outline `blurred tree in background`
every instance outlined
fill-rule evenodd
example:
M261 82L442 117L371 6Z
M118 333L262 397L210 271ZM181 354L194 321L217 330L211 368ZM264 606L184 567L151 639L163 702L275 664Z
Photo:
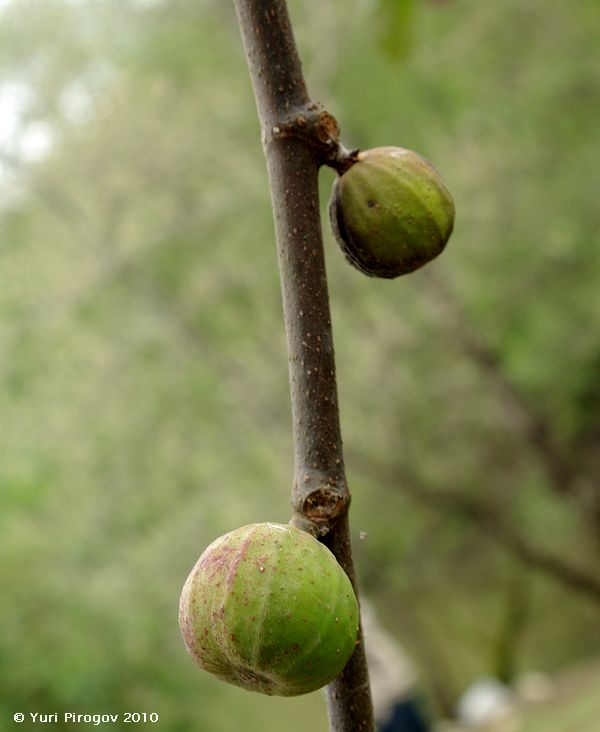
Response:
M226 2L13 0L0 9L0 185L0 411L0 579L4 593L0 611L0 716L22 711L157 711L164 730L203 730L327 728L321 694L291 700L269 699L227 687L195 669L183 650L175 620L180 586L199 553L216 535L251 521L286 520L292 462L285 347L268 191L255 111L233 10ZM598 179L600 88L596 1L492 4L466 0L394 2L292 1L290 7L310 89L338 118L346 146L400 145L418 150L438 166L457 202L458 224L444 257L419 273L391 282L369 280L348 266L328 235L327 253L348 475L354 496L351 514L361 581L388 625L414 657L434 710L442 687L451 700L477 675L558 667L600 653L598 628L600 531L600 343L597 326L600 301ZM322 173L323 209L334 174Z

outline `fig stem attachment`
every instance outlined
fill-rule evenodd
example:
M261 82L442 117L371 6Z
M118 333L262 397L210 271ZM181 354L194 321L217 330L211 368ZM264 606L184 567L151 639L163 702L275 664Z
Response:
M358 155L360 151L358 148L350 150L344 147L342 143L338 143L334 156L324 161L326 165L336 170L337 174L341 176L358 161Z

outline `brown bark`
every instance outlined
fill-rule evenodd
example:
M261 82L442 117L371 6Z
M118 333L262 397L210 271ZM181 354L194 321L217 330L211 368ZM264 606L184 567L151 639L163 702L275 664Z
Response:
M319 210L318 169L325 162L336 167L347 155L339 143L337 122L308 96L284 0L235 0L237 12L256 100L269 176L276 233L285 325L287 334L295 459L295 468L292 492L293 522L317 536L331 549L357 589L348 522L350 495L345 476L339 416L332 333ZM357 647L344 671L328 688L329 728L334 732L375 729L364 646L360 635Z

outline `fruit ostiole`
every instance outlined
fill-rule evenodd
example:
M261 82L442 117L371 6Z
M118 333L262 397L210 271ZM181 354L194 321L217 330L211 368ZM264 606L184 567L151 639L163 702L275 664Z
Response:
M387 146L347 153L340 145L341 153L331 165L338 170L338 176L334 183L329 207L330 221L336 239L349 262L366 275L391 279L416 270L440 254L443 250L453 230L455 214L453 199L434 166L417 153L403 148Z

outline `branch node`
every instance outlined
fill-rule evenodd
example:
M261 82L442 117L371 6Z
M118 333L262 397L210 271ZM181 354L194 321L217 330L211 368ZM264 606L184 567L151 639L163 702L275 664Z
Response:
M347 507L348 502L347 493L339 488L328 485L323 486L312 492L304 499L302 506L302 513L308 518L316 523L330 522L335 520Z
M290 522L296 526L308 531L318 538L325 536L341 516L347 513L351 498L345 479L338 480L326 479L322 474L304 475L301 482L295 480L292 503L295 515Z
M348 151L339 141L339 126L335 117L325 109L319 102L312 101L307 104L294 108L263 133L263 144L266 148L271 143L286 139L295 138L300 139L319 151L319 158L322 163L334 168L341 174L356 161L358 150Z

